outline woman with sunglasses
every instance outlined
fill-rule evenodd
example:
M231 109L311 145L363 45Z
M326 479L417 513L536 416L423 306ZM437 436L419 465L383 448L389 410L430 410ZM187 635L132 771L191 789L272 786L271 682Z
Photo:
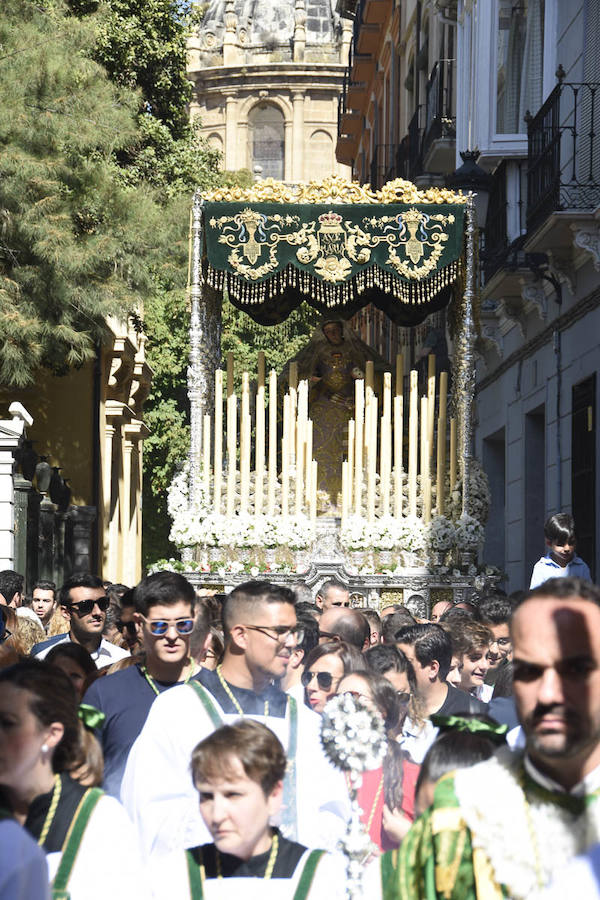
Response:
M70 641L82 645L90 654L98 669L107 666L129 655L129 651L117 646L104 638L102 634L110 601L106 595L102 580L98 576L80 573L67 580L61 589L59 602L63 613L69 624L69 631L65 634L61 634L35 645L32 650L32 655L39 659L44 659L52 646L64 641Z
M118 798L129 752L144 725L151 707L157 696L178 684L188 682L198 674L200 667L191 657L190 643L195 626L199 643L205 643L209 620L204 621L199 613L195 621L193 613L195 594L193 587L182 575L170 572L160 572L143 579L134 591L136 610L134 616L144 653L144 661L99 679L92 684L84 696L84 702L102 712L106 719L95 731L102 744L104 755L104 791Z
M305 689L305 701L308 706L321 715L328 700L336 694L338 684L344 676L351 673L366 670L366 664L360 651L352 645L339 641L329 641L314 648L308 655L301 678L301 682Z
M415 787L419 768L401 748L397 742L406 705L406 691L398 692L386 677L371 671L353 673L345 676L340 680L337 690L338 694L348 693L361 698L379 711L384 720L388 742L387 750L382 766L375 770L364 772L358 794L358 801L362 811L361 819L373 842L381 851L397 848L413 822Z
M121 805L97 789L86 788L68 775L81 754L82 724L78 714L78 698L71 682L63 672L45 662L27 660L0 671L0 806L28 831L45 853L53 896L68 897L72 900L128 900L132 897L148 895L143 886L144 874L133 827Z

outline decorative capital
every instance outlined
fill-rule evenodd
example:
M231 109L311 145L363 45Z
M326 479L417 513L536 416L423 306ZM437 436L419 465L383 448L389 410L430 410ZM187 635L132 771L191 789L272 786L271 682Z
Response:
M572 225L574 233L573 241L575 246L589 253L592 257L593 263L596 270L600 272L600 226L596 224L591 224L584 227Z
M521 279L522 288L521 295L525 303L525 309L528 311L533 308L538 314L541 319L545 321L547 317L548 307L548 299L541 279Z

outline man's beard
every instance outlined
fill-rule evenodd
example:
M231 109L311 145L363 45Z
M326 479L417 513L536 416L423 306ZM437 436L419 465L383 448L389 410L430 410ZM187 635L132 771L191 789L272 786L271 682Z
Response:
M568 759L576 756L585 751L588 746L597 744L600 740L600 724L596 724L596 729L592 728L592 722L583 720L575 713L560 705L546 706L538 705L530 716L522 722L526 737L527 748L533 755L551 759ZM562 719L566 726L566 730L558 732L549 730L545 732L540 732L535 728L543 718L549 714L553 714Z

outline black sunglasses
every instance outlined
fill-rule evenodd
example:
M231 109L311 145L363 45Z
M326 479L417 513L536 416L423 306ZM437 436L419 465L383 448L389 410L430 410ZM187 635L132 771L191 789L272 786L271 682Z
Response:
M136 625L134 621L124 622L120 620L115 623L116 628L120 632L127 631L131 636L135 636L137 632L136 631Z
M68 609L76 612L79 617L90 614L96 605L97 605L101 612L106 612L110 603L110 599L106 596L92 599L87 599L77 603L68 603Z
M316 678L318 686L321 690L328 691L331 689L333 682L333 675L328 672L315 672L305 669L301 676L301 683L306 688L314 678Z
M407 692L398 691L397 694L399 701L402 703L408 704L410 700L411 694Z

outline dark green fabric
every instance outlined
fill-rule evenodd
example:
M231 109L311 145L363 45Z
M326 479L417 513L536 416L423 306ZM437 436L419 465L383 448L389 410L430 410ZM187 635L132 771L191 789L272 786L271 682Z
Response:
M204 275L208 289L228 292L230 302L265 327L279 323L304 302L323 313L348 319L368 304L376 305L398 326L414 326L432 313L449 305L459 287L464 241L464 204L340 204L216 203L204 205Z
M306 900L313 880L317 865L324 853L324 850L312 850L305 864L292 900Z
M268 280L289 265L326 282L336 273L323 264L326 258L338 259L341 263L338 282L350 280L361 270L375 266L405 280L426 280L434 272L419 274L438 247L443 247L434 270L440 270L459 258L462 252L464 205L454 204L368 204L323 205L318 204L234 203L223 202L205 204L205 237L208 261L215 270L232 272L252 283ZM414 209L422 216L418 227L412 228L404 217L414 215ZM416 256L411 259L411 250Z
M196 861L193 854L190 850L185 851L187 864L190 889L190 896L191 900L203 900L204 895L203 892L202 878L199 866Z
M66 843L62 850L61 860L52 885L52 900L69 900L70 896L67 887L82 839L89 820L94 809L104 792L96 787L87 791L83 798Z
M190 681L189 686L193 688L199 698L213 725L217 728L221 727L223 725L223 721L208 691L200 684L196 681Z

